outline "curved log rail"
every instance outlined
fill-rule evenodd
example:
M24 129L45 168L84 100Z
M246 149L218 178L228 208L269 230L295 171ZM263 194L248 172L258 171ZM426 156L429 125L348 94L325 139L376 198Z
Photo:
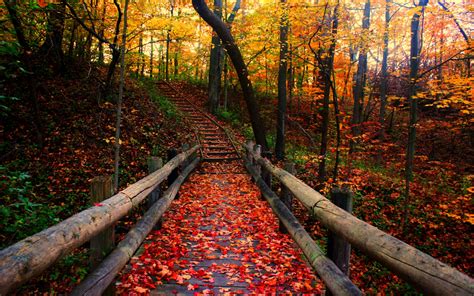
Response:
M275 166L269 161L254 151L254 145L250 143L245 146L247 153L247 160L252 165L256 164L263 171L269 172L285 186L323 225L373 259L379 262L411 284L429 295L474 295L474 280L468 276L407 244L400 240L353 216L335 205L319 193L286 171Z
M102 202L99 206L95 206L78 213L63 221L53 226L27 238L5 249L0 252L0 295L5 295L11 290L41 273L56 262L60 258L89 240L112 225L127 214L130 210L140 204L163 181L179 166L188 161L201 146L197 145L192 148L174 157L160 169L133 184Z

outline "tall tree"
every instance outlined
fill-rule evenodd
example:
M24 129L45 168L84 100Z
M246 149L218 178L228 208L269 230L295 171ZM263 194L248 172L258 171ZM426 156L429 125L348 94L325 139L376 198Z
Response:
M381 69L380 95L380 101L379 124L380 124L379 137L380 139L384 139L385 135L385 117L387 100L388 78L388 51L389 33L390 11L390 5L393 0L385 0L385 18L383 40L383 53Z
M217 112L219 101L220 94L221 68L221 41L218 35L213 31L211 43L209 70L208 93L209 111L214 114ZM222 19L222 0L214 0L214 13L218 19Z
M166 49L165 68L165 78L167 82L169 79L169 59L170 53L171 33L171 28L168 28L167 30L166 43ZM170 8L170 13L171 19L174 15L175 0L169 0Z
M247 108L250 118L256 142L261 145L264 151L268 151L268 146L266 138L266 134L264 125L260 115L259 106L256 101L254 91L249 76L248 70L240 51L229 29L224 22L215 15L208 7L204 0L192 0L193 6L196 11L216 32L221 39L233 64L239 78Z
M415 153L416 129L418 110L418 103L416 99L418 72L420 61L420 50L421 46L420 37L420 19L429 0L420 0L418 4L416 5L414 14L411 21L411 26L410 73L409 78L410 86L408 95L408 99L410 108L408 134L408 140L406 153L405 174L405 189L404 212L401 223L401 227L404 231L405 229L409 214L410 196L410 183L413 179L413 164Z
M126 51L127 29L127 22L128 8L129 0L125 0L123 15L122 43L120 51L120 55L121 59L120 64L120 77L119 92L117 101L116 122L115 145L114 170L114 191L117 192L119 184L119 175L120 153L120 149L121 143L120 139L121 131L121 125L122 105L125 77L125 55Z
M279 59L278 82L278 97L277 120L276 140L275 147L275 154L277 159L283 160L285 156L285 121L286 115L287 93L287 79L288 57L288 14L286 0L281 0L282 12L280 23L280 55Z
M336 38L338 26L338 14L339 2L337 2L331 15L324 15L323 18L326 33L323 35L328 35L330 41L329 46L322 44L320 47L319 51L313 51L318 61L320 72L320 76L323 83L323 107L321 111L322 120L321 121L321 132L320 161L318 169L318 180L321 185L326 181L326 169L327 153L329 124L329 109L331 90L333 87L332 75L334 68L334 58L336 43ZM335 88L333 90L335 93Z
M360 125L362 121L363 104L364 96L364 90L366 85L367 67L367 59L368 45L367 40L369 31L370 23L370 15L371 7L370 0L367 0L365 4L364 9L362 24L361 40L359 48L359 54L357 71L355 77L355 84L353 96L354 101L352 118L351 122L352 126L352 134L353 138L350 143L350 152L353 152L355 148L357 140L361 133Z

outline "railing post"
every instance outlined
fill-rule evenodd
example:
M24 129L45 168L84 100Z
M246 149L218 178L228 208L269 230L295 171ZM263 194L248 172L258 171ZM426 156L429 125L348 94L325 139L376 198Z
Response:
M261 169L261 176L263 180L272 191L272 176L270 172L263 167ZM271 153L270 151L266 151L262 153L262 157L267 158L265 159L271 160ZM265 199L263 193L261 193L261 199Z
M281 187L280 199L290 211L291 213L293 210L293 205L292 207L293 201L293 196L286 186L282 184ZM284 169L291 174L294 175L296 174L295 164L289 161L285 163ZM283 233L288 233L287 229L286 229L281 221L280 220L279 226L279 230Z
M102 260L113 248L115 244L115 239L114 228L113 226L107 229L106 229L90 240L90 265L92 269L96 267ZM90 200L92 206L101 206L101 202L107 199L113 195L113 191L112 176L99 176L92 179L91 183Z
M189 158L182 163L180 167L180 169L181 171L185 169L191 161L190 162L191 158L191 155L190 158ZM182 146L182 152L184 152L190 149L190 145L188 143L184 143Z
M256 159L254 159L253 162L254 167L256 171L259 176L261 175L261 166L258 164ZM259 155L260 157L261 155L261 145L257 144L255 145L254 146L254 152L258 158Z
M179 168L175 168L169 175L167 179L167 183L168 187L172 185L179 175ZM176 149L171 149L167 151L167 160L169 161L178 155ZM176 200L179 196L179 195L178 193L176 196Z
M330 231L329 230L328 245L328 257L338 266L341 271L347 275L349 275L350 256L351 250L351 245L345 240L339 237ZM349 188L345 187L341 189L339 188L333 188L331 192L331 200L335 205L348 212L352 214L352 209L353 195Z
M253 158L251 153L251 149L252 150L254 146L254 142L252 141L248 141L247 143L247 147L246 151L247 149L246 157L245 161L249 163L249 164L253 164Z
M162 168L163 166L163 159L159 157L154 156L150 156L147 160L148 169L148 173L150 174ZM160 198L161 194L161 184L160 184L151 192L147 200L147 204L146 209L150 209L155 202ZM160 219L153 229L157 230L162 227L162 220Z

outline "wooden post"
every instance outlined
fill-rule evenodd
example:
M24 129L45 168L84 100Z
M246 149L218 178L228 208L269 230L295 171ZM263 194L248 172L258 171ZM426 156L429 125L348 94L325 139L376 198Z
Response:
M148 169L148 173L150 174L163 167L163 162L162 158L154 156L150 156L147 160ZM161 184L155 188L149 195L146 208L147 210L151 208L161 196ZM154 228L156 230L161 229L162 225L162 220L160 219L157 223Z
M293 205L292 207L293 201L293 196L286 186L282 184L281 185L281 189L280 198L282 201L291 213L293 210ZM285 163L284 169L291 174L294 175L296 174L295 164L289 161ZM279 226L279 230L283 233L288 233L287 229L285 228L283 223L280 220Z
M261 156L261 152L262 150L261 145L257 144L255 145L254 146L254 151L256 155L256 157L260 157ZM261 175L261 166L254 160L253 162L255 170L257 171L258 175Z
M337 236L333 232L329 231L328 244L328 257L339 267L341 271L347 275L349 275L349 267L350 261L351 245L344 239ZM353 195L351 191L346 187L342 189L338 188L334 188L331 192L331 200L335 205L348 212L352 214L352 209Z
M250 149L253 149L254 145L255 145L253 141L248 141L246 146L250 148L245 150L247 150L246 157L246 159L245 159L249 164L253 164L254 162L254 160L250 151Z
M115 238L114 233L114 226L106 229L90 240L90 265L92 269L96 267L102 260L113 248L115 244L114 243ZM92 206L101 206L101 202L107 199L113 195L113 184L111 176L101 176L93 178L91 182L90 200Z
M266 183L270 190L272 190L272 176L271 172L270 172L264 168L262 168L261 171L261 176L264 182ZM271 153L270 151L266 151L262 153L262 157L263 157L269 160L271 159ZM262 192L261 194L261 199L264 200L265 198Z
M188 158L190 159L184 161L181 165L180 170L181 168L181 171L185 169L191 161L191 158ZM184 152L188 150L189 150L190 146L188 143L184 143L182 146L182 152Z
M179 175L179 167L177 167L170 173L168 177L167 182L168 187L170 187L177 178ZM177 154L177 153L176 149L171 149L167 151L167 155L168 161L169 161L174 158ZM179 198L179 194L177 194L176 199Z

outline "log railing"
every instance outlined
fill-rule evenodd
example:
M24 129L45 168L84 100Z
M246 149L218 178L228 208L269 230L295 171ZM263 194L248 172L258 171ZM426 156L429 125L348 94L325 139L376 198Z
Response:
M246 165L273 209L278 208L276 213L284 224L284 217L277 212L284 212L286 208L281 202L275 202L276 197L271 197L273 193L261 177L261 172L268 172L286 188L328 229L340 237L346 240L354 247L380 263L405 280L429 295L474 295L474 280L468 276L392 236L361 220L336 206L319 193L286 171L275 166L271 162L260 155L259 148L255 149L254 143L248 143L245 147L247 151ZM340 290L332 289L324 274L320 274L318 270L313 266L331 291L336 294L342 294ZM311 263L314 257L308 257L308 254L297 239L297 233L289 229L290 233L303 250ZM310 256L320 256L318 252L309 253ZM292 224L289 220L286 224Z
M149 231L149 224L155 221L156 217L149 218L153 214L160 216L168 208L169 204L176 194L177 190L184 179L201 159L188 160L195 157L195 152L201 147L197 145L192 148L183 152L172 159L160 169L133 184L97 205L80 212L57 224L25 239L5 249L0 252L0 295L5 295L10 291L41 273L56 262L60 258L88 241L112 225L127 214L132 209L141 203L151 193L177 168L184 163L191 163L165 193L164 198L159 200L149 210L142 221L127 236L124 243L119 244L117 251L113 252L103 263L110 261L109 257L116 258L117 253L130 252L144 235L145 230Z

